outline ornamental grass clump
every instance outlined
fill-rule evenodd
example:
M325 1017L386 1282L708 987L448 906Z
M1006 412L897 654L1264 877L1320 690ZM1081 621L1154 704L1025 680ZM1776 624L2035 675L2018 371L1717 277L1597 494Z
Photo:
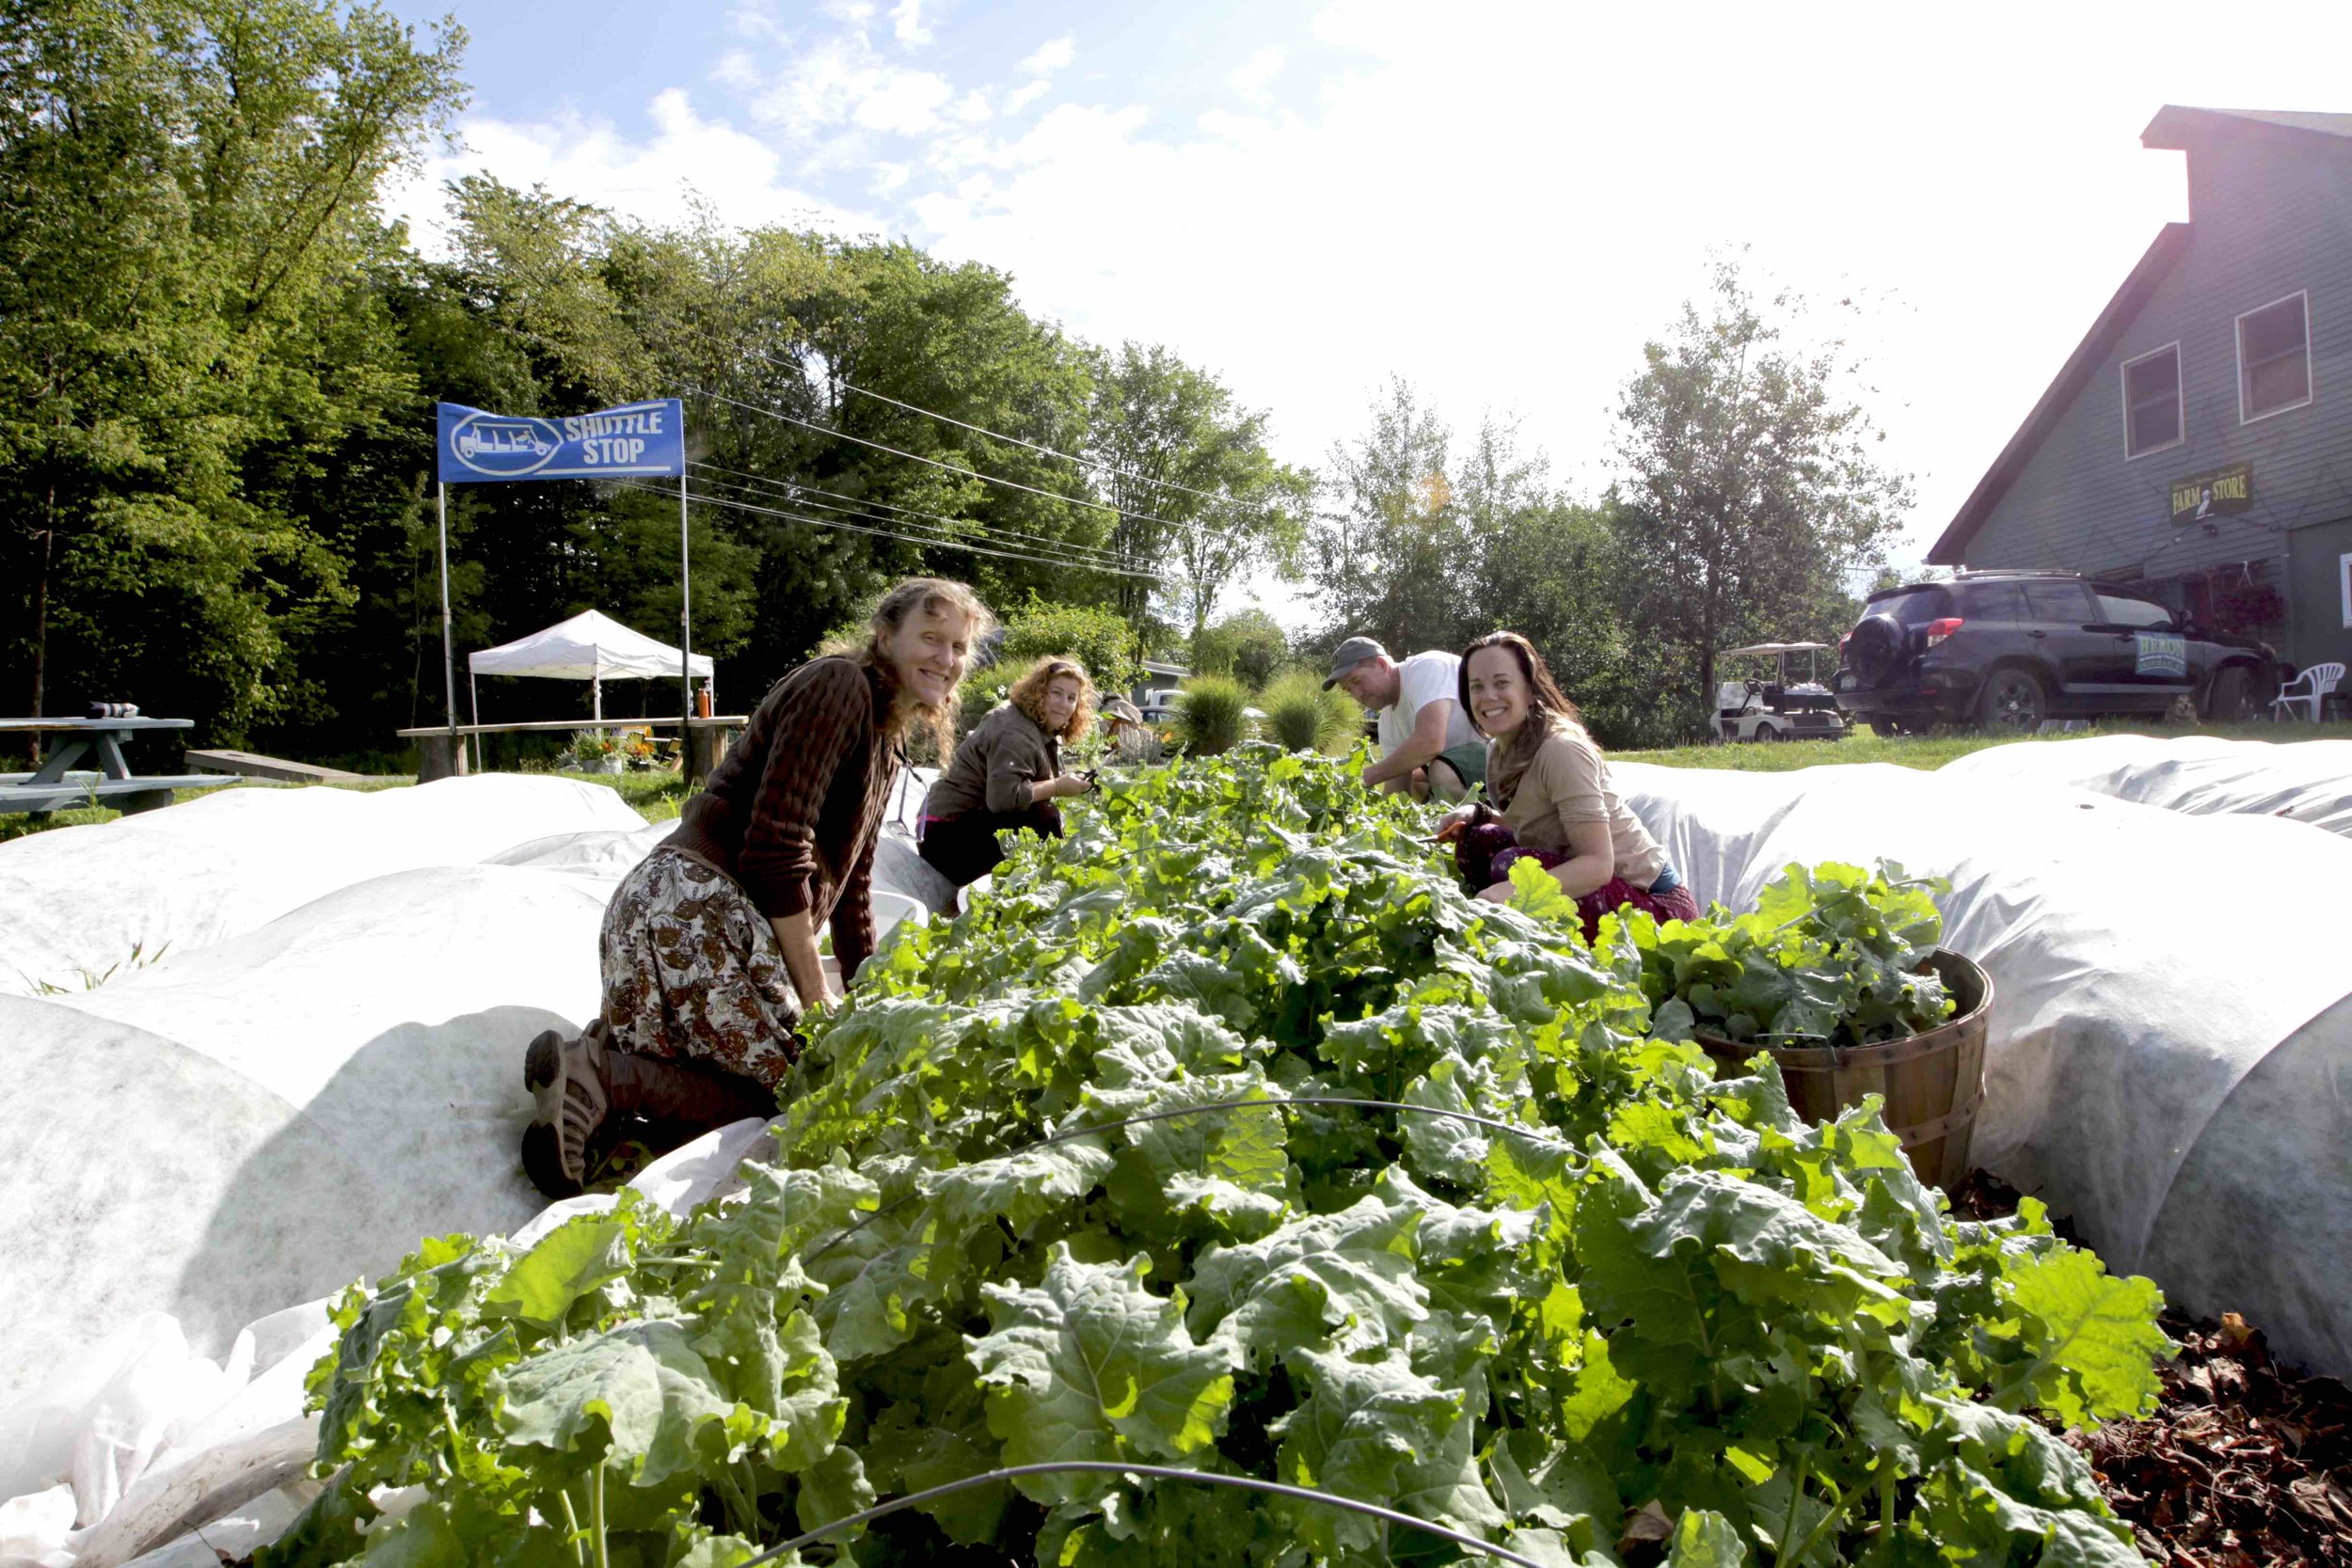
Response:
M1341 690L1325 689L1320 677L1311 670L1295 668L1278 675L1258 696L1256 705L1264 714L1265 736L1286 750L1338 754L1349 750L1361 730L1361 709Z
M1205 757L1221 755L1246 739L1249 722L1245 711L1249 706L1248 693L1237 681L1226 676L1200 675L1184 682L1176 702L1174 727L1179 743L1189 756Z
M1104 784L1071 808L1062 838L1025 838L955 921L899 925L839 1006L812 1013L771 1146L740 1168L741 1189L677 1218L634 1192L524 1246L458 1236L429 1241L394 1275L337 1303L341 1343L310 1374L323 1491L261 1568L352 1562L739 1566L771 1546L799 1568L1057 1564L1083 1568L1359 1568L1466 1561L1464 1536L1543 1566L1657 1561L1724 1568L2138 1562L2084 1457L2051 1429L2144 1412L2155 1400L2158 1291L2055 1237L2039 1202L1989 1224L1955 1219L1868 1107L1814 1125L1794 1116L1772 1063L1718 1082L1697 1044L1655 1036L1642 955L1621 939L1587 947L1574 919L1471 900L1423 840L1425 813L1360 784L1360 768L1258 745ZM392 1521L374 1499L407 1486L414 1504Z

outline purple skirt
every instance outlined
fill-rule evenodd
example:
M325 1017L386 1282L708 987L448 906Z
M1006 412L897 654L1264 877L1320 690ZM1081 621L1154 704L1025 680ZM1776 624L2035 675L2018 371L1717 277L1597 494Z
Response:
M1509 827L1497 818L1487 817L1466 828L1455 843L1456 868L1474 892L1509 879L1511 867L1524 858L1549 871L1571 858L1568 852L1529 848L1518 846ZM1690 890L1670 867L1650 887L1640 887L1617 876L1577 900L1584 936L1588 942L1596 939L1599 918L1629 904L1660 919L1696 920L1701 913Z

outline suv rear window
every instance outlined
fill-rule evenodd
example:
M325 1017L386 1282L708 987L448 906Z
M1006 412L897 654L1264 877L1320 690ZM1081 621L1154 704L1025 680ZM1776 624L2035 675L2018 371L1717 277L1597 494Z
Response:
M1939 584L1900 590L1868 600L1867 613L1890 615L1900 625L1913 627L1953 614L1949 593Z

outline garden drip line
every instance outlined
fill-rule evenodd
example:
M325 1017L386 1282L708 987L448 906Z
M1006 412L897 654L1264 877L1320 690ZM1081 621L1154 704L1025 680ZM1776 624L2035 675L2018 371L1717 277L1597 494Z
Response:
M952 1481L888 1500L796 1536L747 1560L740 1568L755 1568L827 1537L900 1511L963 1491L1029 1476L1067 1473L1111 1474L1217 1485L1263 1493L1328 1506L1424 1532L1454 1544L1522 1568L1544 1568L1536 1560L1461 1531L1386 1507L1319 1491L1248 1477L1204 1472L1153 1465L1099 1461L1062 1461L1005 1467Z

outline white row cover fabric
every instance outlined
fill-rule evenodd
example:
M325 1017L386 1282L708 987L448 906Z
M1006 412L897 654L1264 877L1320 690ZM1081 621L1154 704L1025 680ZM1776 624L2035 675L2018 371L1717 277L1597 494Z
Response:
M1940 771L1950 777L2061 784L2192 815L2244 814L2283 816L2352 838L2352 740L2251 742L2201 736L2170 739L2118 735L2056 742L2026 741L1989 748L1952 761Z
M118 1562L177 1519L199 1525L234 1508L241 1524L207 1538L248 1544L281 1528L299 1497L255 1499L307 1461L310 1429L279 1430L299 1415L299 1381L324 1344L291 1352L272 1309L325 1299L356 1278L380 1275L428 1233L515 1231L543 1210L516 1156L531 1103L519 1082L523 1047L541 1027L577 1028L598 1006L597 929L616 884L676 823L645 824L609 789L567 780L491 775L385 792L249 790L108 825L54 832L0 847L0 887L33 927L61 911L71 932L5 929L18 961L171 944L164 959L62 995L0 999L0 1162L11 1174L0 1241L23 1310L0 1340L0 1560ZM927 914L900 882L923 865L896 831L874 896L878 927ZM689 1205L740 1160L741 1147L679 1176L676 1155L640 1180L662 1201ZM215 1417L282 1359L286 1383L225 1429Z
M334 1344L326 1297L246 1323L219 1363L192 1352L176 1321L164 1312L143 1315L56 1367L18 1403L0 1410L0 1568L29 1562L44 1568L215 1568L221 1552L241 1556L279 1536L319 1487L301 1476L316 1450L317 1418L303 1411L303 1383L310 1370ZM750 1118L715 1131L653 1164L630 1184L676 1215L734 1184L737 1166L764 1144L770 1123ZM596 1195L552 1204L512 1235L525 1246L566 1217L612 1207L613 1197Z
M0 994L39 994L52 987L74 993L111 970L119 982L138 963L177 956L256 928L330 893L366 879L422 866L471 864L541 835L594 830L640 830L644 819L611 788L572 780L492 773L382 791L244 786L209 793L165 809L106 823L53 830L0 845Z
M1899 861L1909 872L1950 878L1946 943L1983 964L1997 989L1988 1038L1987 1097L1971 1150L1977 1162L2072 1217L2111 1267L2151 1275L2180 1306L2201 1315L2240 1310L2284 1357L2333 1374L2352 1372L2352 1109L2344 1083L2352 1030L2352 843L2298 822L2260 815L2188 816L2058 786L1881 766L1832 766L1773 775L1615 765L1616 783L1701 898L1740 908L1788 863Z
M593 609L516 641L468 655L471 673L538 677L581 681L676 676L680 670L680 650L644 635ZM710 677L714 669L709 655L689 655L688 669L692 677Z

